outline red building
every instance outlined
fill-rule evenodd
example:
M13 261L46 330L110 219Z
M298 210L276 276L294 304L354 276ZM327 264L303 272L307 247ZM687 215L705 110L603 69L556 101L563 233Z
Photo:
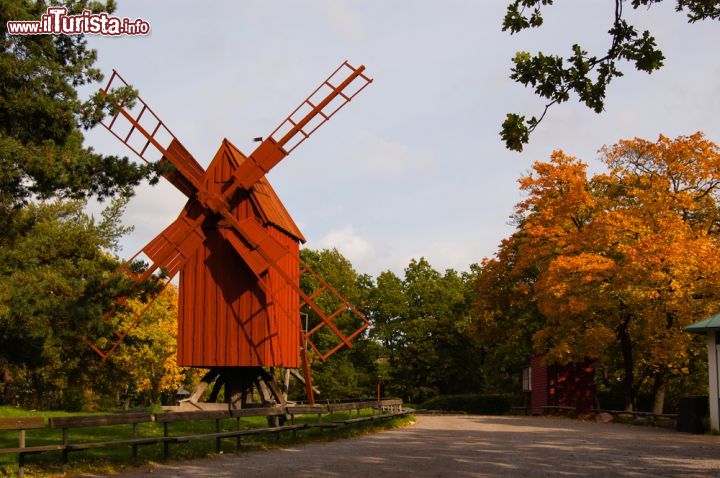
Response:
M594 369L591 363L560 365L545 365L545 354L532 356L529 372L530 376L530 408L532 414L542 414L544 406L563 406L576 408L580 411L595 408L595 396Z

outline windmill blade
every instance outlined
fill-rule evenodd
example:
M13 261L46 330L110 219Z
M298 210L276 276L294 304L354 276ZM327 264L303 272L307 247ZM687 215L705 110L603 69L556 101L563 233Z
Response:
M248 218L241 222L232 217L233 222L230 228L224 228L218 229L221 235L233 248L258 279L258 284L263 284L262 275L271 267L286 255L288 251L275 239L263 229L262 225L253 219ZM247 237L253 237L251 242Z
M238 221L231 212L228 203L239 187L249 188L278 162L308 137L369 84L372 80L363 74L364 66L355 68L345 61L289 116L253 154L240 164L234 172L235 181L219 196L208 190L203 183L205 172L143 100L139 100L142 107L135 117L119 105L117 114L107 128L141 157L147 161L144 155L150 144L175 166L179 175L175 180L183 182L179 189L193 192L201 204L222 217L235 232L227 238L259 279L264 271L284 256L287 251L254 220ZM119 116L126 118L132 125L124 139L113 131L114 124ZM129 141L135 131L146 140L140 151L133 148ZM171 140L166 149L154 136L160 131L169 133ZM106 94L114 81L128 85L115 70L106 89L101 91ZM151 118L152 131L145 128L141 123L143 116Z
M129 111L123 104L114 103L117 112L109 122L105 121L100 122L104 127L146 163L167 162L173 165L174 169L163 175L175 186L189 198L200 188L205 171L202 167L179 141L164 123L142 98L137 97L135 107ZM113 88L130 86L115 69L106 86L98 90L106 97Z
M236 240L236 249L258 278L269 266L268 261L276 261L286 253L285 249L274 239L266 235L259 224L245 221L241 224L235 218L229 210L228 202L235 191L227 191L221 196L212 193L204 186L205 171L143 99L138 97L135 110L129 112L123 105L115 104L118 112L109 123L103 122L103 126L147 163L153 163L153 156L160 156L157 161L170 163L176 168L164 176L188 197L196 198L202 206L219 215L235 229L241 238ZM100 90L105 96L114 87L130 85L113 69L113 73L105 88ZM262 255L254 252L258 248L262 248Z
M114 274L125 274L138 284L144 282L157 272L162 271L166 277L160 291L164 289L205 239L201 226L206 218L203 207L196 201L190 200L186 205L179 217L159 234L142 249L117 269ZM146 312L159 295L159 291L140 311L131 310L132 322L121 329L114 330L112 339L102 346L84 337L87 346L100 356L103 362L112 354L128 335L142 320ZM142 254L146 256L153 262L142 273L137 274L132 271L131 266ZM103 319L107 321L116 314L121 307L129 300L130 296L122 296L116 300L112 308L103 315Z
M180 270L206 238L201 226L207 218L207 209L198 201L193 199L188 202L179 217L134 256L120 267L115 273L127 273L137 284L147 280L153 273L162 270L167 276L163 289ZM219 227L219 231L258 278L287 253L286 249L265 232L261 225L252 219L238 221L228 212L228 217L235 227L251 239L252 243L242 239L235 228ZM102 347L86 339L89 347L105 361L117 348L132 330L142 321L145 312L154 302L155 297L139 312L132 311L133 321L122 330L115 330L113 339L108 346ZM146 255L153 263L141 274L133 274L129 266L141 255ZM107 322L122 305L126 303L129 297L121 297L103 317ZM266 291L263 280L258 280L261 290Z
M156 295L142 307L140 311L130 309L130 313L132 317L131 323L121 328L116 328L113 332L113 337L102 344L98 341L93 342L87 336L83 336L83 340L91 350L100 356L102 364L110 357L130 333L143 319L147 311L154 303L173 278L172 276L167 278ZM123 297L121 301L118 301L112 310L112 314L107 314L107 321L116 313L120 305L126 303L129 297Z
M235 185L228 194L232 194L237 187L248 189L302 143L374 80L364 74L365 66L354 67L345 61L326 79L267 137L235 172Z
M350 342L370 326L371 322L345 298L306 263L300 259L300 275L308 274L316 280L319 286L309 295L302 296L301 307L306 306L318 315L318 322L304 334L308 344L313 348L322 361L326 361L333 354L344 347L352 348ZM326 326L340 339L336 345L322 351L316 341L311 337ZM335 303L331 310L325 310L328 306L322 307L318 298L324 293L333 298ZM339 318L345 321L344 327L348 331L342 332Z
M373 81L364 74L365 66L354 67L345 61L326 79L271 133L270 137L289 154L303 142Z
M284 282L283 287L290 286L300 297L340 339L342 344L349 348L353 347L350 340L333 322L334 315L329 316L314 302L312 297L308 296L282 268L278 266L278 262L288 251L253 219L246 219L241 223L229 214L228 221L233 228L220 229L221 236L227 241L259 278L259 284L263 283L261 275L265 270L271 268L278 273ZM254 248L250 250L250 260L248 260L248 247L242 239L248 237L247 231L251 231L255 236L251 242ZM274 291L269 291L263 287L263 291L270 300ZM327 285L337 296L341 296Z
M281 245L275 252L275 257L267 256L265 247L258 247L250 252L256 254L247 259L249 251L243 241L236 235L237 229L224 228L219 230L222 236L233 248L253 271L260 274L271 267L282 279L284 284L277 290L269 290L262 285L263 281L258 281L269 300L286 287L291 287L300 297L302 304L307 305L317 316L320 320L322 325L327 327L340 339L340 343L329 353L323 353L317 350L319 356L324 360L344 346L352 349L352 340L370 325L370 321L356 309L323 279L316 273L312 271L308 265L301 261L301 273L310 272L321 284L321 289L330 293L337 298L342 301L343 305L341 309L327 313L314 299L313 294L308 295L277 263L287 252ZM334 319L343 311L352 311L362 322L361 327L350 334L346 334L335 324ZM256 233L266 238L273 238L258 224L251 219L246 223L255 222L253 227L257 227ZM315 333L321 327L317 327L312 330L309 336Z
M305 307L317 316L317 321L313 326L303 333L303 337L322 361L326 361L330 356L345 347L352 348L352 341L371 325L370 321L345 298L306 263L300 259L300 269L298 278L305 274L309 274L317 283L317 287L309 294L300 288L299 284L286 274L279 268L275 269L279 272L284 281L282 285L266 292L271 301L279 305L282 301L274 301L273 296L279 296L288 287L292 288L301 298L300 308ZM311 337L326 326L339 339L337 343L323 351L313 338ZM322 305L318 299L324 293L335 299L333 306L328 309L327 305ZM290 311L279 308L287 320L295 320L295 316ZM337 322L344 314L346 323L349 319L353 321L345 324L346 332L342 330Z
M235 230L234 234L225 233L225 239L232 243L237 251L260 280L262 273L277 262L286 252L280 243L266 232L256 221L250 220L239 223L229 211L228 203L239 188L250 189L255 183L327 121L373 81L364 74L365 66L355 68L345 61L292 112L249 157L243 156L237 167L233 172L234 181L223 193L221 197L213 195L201 185L197 187L199 199L208 207L222 216L227 223Z
M163 268L168 275L175 275L205 239L205 235L202 229L202 224L207 217L206 210L197 201L191 200L186 205L179 217L140 251L147 255L153 262L151 269Z

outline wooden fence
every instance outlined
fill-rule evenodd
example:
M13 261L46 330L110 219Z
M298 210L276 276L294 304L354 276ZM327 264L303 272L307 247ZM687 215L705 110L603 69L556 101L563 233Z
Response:
M677 419L677 414L657 414L650 412L603 409L598 409L580 410L575 407L561 406L542 406L543 414L550 413L567 413L571 414L594 413L607 413L614 416L621 416L625 415L629 416L655 419L658 418L664 418L673 420ZM519 407L513 407L516 409Z
M132 459L136 459L139 446L163 443L163 458L168 458L171 444L187 443L193 441L214 439L216 451L221 452L222 439L234 438L239 450L242 436L274 433L277 440L281 433L291 431L294 435L298 430L314 428L335 428L345 425L385 419L407 414L413 410L404 409L402 400L398 399L339 403L331 403L320 405L301 405L267 408L251 408L235 410L156 413L136 412L106 415L96 415L48 418L47 425L44 417L0 418L0 430L14 430L18 432L18 447L0 449L0 454L18 454L18 475L22 476L27 455L61 451L63 468L67 467L70 452L109 447L130 446ZM104 441L76 443L71 440L70 432L74 429L116 425L132 425L132 438ZM215 431L210 433L183 435L173 435L171 427L172 423L198 421L215 420ZM61 431L61 443L50 445L26 446L26 430L46 429ZM161 423L163 427L163 436L138 437L138 425L150 422ZM268 427L256 428L241 428L241 419L247 417L268 417ZM235 430L221 432L221 420L235 419ZM296 416L317 415L317 422L296 424ZM351 417L342 420L332 421L332 413L346 410ZM371 416L361 416L361 410L371 410ZM286 424L281 424L281 417L285 417ZM356 411L357 417L352 417L352 411ZM330 420L322 421L329 416Z

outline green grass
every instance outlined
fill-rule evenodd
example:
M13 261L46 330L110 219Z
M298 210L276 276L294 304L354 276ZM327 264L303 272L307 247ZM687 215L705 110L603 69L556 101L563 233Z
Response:
M27 417L34 416L53 417L74 416L85 415L91 415L94 413L80 412L52 411L43 411L29 410L8 406L0 406L0 418L17 417Z
M367 422L345 426L332 430L310 429L297 431L295 439L292 432L281 432L277 443L274 433L242 437L242 452L295 444L344 438L379 430L404 426L412 421L412 417L400 417L375 423ZM113 473L133 468L131 461L131 447L122 446L74 452L70 454L68 475L87 473ZM70 443L120 440L132 437L132 425L114 425L109 426L72 429L68 431ZM26 476L52 477L62 475L60 451L26 457ZM215 454L215 439L170 445L170 460L178 460L203 457ZM169 434L176 436L215 432L215 420L170 423ZM61 430L40 429L26 431L26 446L61 444ZM87 413L47 412L34 412L7 407L0 407L0 417L31 416L62 416L87 415ZM162 461L162 444L139 446L137 465ZM16 477L17 467L17 455L0 455L0 476ZM144 423L138 425L138 437L162 436L163 430L162 423ZM17 447L17 431L0 431L0 448ZM268 427L266 417L251 417L241 419L241 428L251 428ZM323 416L323 422L335 421L357 417L356 413L337 412ZM236 438L223 439L222 447L223 453L236 453ZM221 420L221 431L231 431L236 429L236 419ZM317 416L296 417L296 423L317 423ZM371 414L370 410L363 410L360 416L367 416Z

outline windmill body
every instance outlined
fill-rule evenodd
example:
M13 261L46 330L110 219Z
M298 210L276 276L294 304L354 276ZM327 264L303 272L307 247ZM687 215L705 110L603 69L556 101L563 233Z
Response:
M203 227L205 239L180 271L179 293L178 344L178 365L194 367L238 367L249 366L299 368L300 340L299 294L273 269L269 269L261 279L265 281L266 287L274 291L271 301L267 301L255 275L241 259L231 245L225 241L219 229L230 227L217 217L209 217ZM229 202L231 212L239 222L251 218L255 220L289 252L277 264L299 287L299 243L306 241L267 180L263 177L247 191L239 189ZM207 188L219 194L231 184L234 170L247 158L225 139L207 170L205 182Z

